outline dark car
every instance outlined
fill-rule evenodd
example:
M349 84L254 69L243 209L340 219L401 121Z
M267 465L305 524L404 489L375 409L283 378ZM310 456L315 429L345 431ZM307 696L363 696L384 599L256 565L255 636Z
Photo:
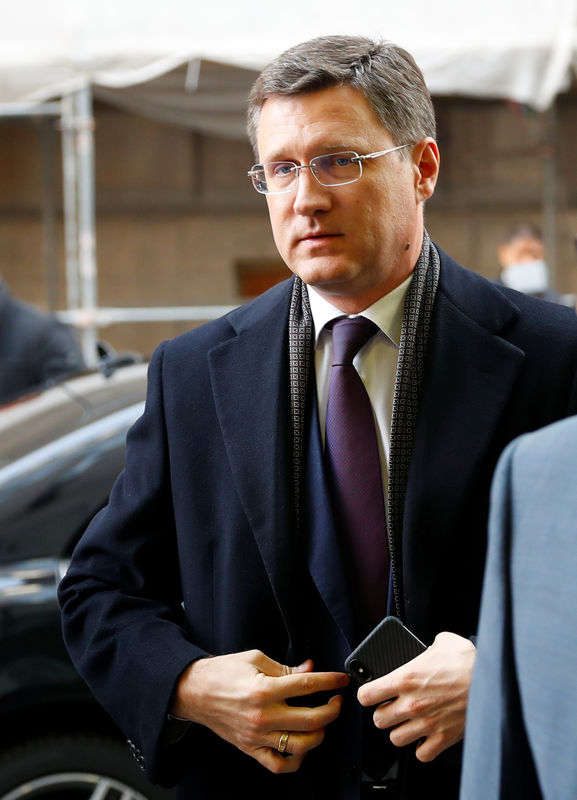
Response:
M85 374L0 409L0 800L86 800L166 800L174 795L151 785L131 756L124 737L93 698L75 672L62 642L56 587L67 566L73 547L96 511L105 504L112 483L123 466L126 431L143 410L147 366L140 364L117 369L107 376L99 372Z

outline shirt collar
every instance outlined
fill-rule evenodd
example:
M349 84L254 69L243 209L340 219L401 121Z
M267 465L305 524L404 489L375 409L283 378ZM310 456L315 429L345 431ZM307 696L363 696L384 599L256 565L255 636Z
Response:
M357 315L349 316L363 316L374 322L387 337L398 347L400 343L401 332L405 297L413 276L411 274L404 282ZM343 316L343 312L324 298L313 286L307 286L314 324L315 336L315 346L324 327L332 320Z

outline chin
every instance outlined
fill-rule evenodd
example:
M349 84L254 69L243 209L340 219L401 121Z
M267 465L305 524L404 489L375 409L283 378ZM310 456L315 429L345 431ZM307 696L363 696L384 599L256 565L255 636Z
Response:
M297 264L292 271L301 278L303 282L320 290L324 290L330 292L331 288L344 287L351 281L355 279L354 269L352 271L350 262L346 264L330 262L319 263L309 262L304 264Z

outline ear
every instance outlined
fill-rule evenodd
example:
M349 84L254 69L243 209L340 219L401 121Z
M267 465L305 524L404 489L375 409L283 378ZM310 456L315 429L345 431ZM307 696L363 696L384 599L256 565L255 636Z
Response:
M418 201L424 202L431 197L434 192L439 172L440 160L440 155L436 141L429 136L416 145L413 150L414 163L416 168L415 173L415 188Z

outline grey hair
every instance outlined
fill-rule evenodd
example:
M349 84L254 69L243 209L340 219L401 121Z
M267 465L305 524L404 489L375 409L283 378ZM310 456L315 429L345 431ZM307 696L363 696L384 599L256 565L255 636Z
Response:
M435 115L431 97L419 68L411 55L405 50L389 41L374 41L365 37L337 35L316 38L289 48L265 67L253 85L248 100L248 135L256 155L256 139L261 110L267 98L309 93L336 86L349 86L361 92L386 130L390 133L396 145L416 143L429 136L434 138L436 134Z

